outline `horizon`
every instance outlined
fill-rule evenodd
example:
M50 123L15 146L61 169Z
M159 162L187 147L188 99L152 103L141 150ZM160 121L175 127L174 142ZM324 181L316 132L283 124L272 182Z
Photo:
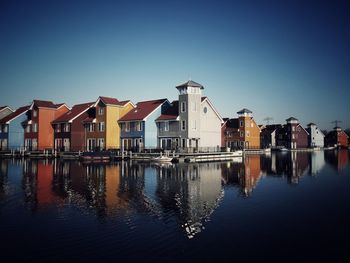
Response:
M100 96L114 97L121 101L130 100L134 103L166 97L171 102L178 97L176 86L190 79L204 85L203 96L207 96L223 118L236 118L238 109L247 108L253 111L253 116L258 124L266 124L265 117L273 117L272 123L284 124L286 119L293 116L304 126L312 121L322 129L331 130L335 126L330 122L340 119L343 130L350 128L350 118L348 107L350 73L350 44L348 8L345 1L335 1L327 3L306 3L302 1L270 1L263 3L259 1L200 1L173 2L169 1L130 2L124 1L49 1L3 1L0 5L0 32L4 39L0 44L0 69L1 89L0 106L8 106L14 109L31 103L33 99L48 100L58 103L66 103L69 107L86 102L94 101Z

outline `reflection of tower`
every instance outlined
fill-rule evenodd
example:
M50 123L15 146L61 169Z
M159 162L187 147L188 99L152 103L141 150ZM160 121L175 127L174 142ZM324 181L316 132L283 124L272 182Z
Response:
M289 157L289 161L287 167L287 173L289 178L289 182L295 184L299 183L299 179L305 174L308 169L309 165L309 161L308 154L310 153L304 152L296 152L294 151L290 153Z
M223 195L223 191L221 185L221 165L219 164L209 163L211 164L188 164L190 165L183 164L179 165L175 168L169 168L169 176L164 175L163 171L162 176L158 175L157 194L160 204L164 212L168 212L170 208L179 218L181 224L189 238L193 237L202 230L203 224L209 217L215 209Z
M252 192L256 185L261 175L260 155L247 155L244 160L244 175L245 176L241 177L241 182L242 192L244 196L249 196Z

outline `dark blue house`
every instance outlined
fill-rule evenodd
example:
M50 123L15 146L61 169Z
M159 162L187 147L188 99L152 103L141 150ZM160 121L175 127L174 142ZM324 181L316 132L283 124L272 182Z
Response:
M121 137L120 135L121 145L122 149L129 150L140 150L144 148L157 148L157 127L155 121L170 105L169 101L166 99L158 99L160 100L143 101L136 104L136 108L129 112L118 121L121 128Z

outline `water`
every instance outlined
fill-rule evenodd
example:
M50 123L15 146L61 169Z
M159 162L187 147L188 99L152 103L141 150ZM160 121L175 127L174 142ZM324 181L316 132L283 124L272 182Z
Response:
M112 164L84 164L74 161L18 160L0 160L0 209L1 257L13 260L38 261L60 260L71 261L115 261L123 259L133 262L170 262L193 261L204 262L223 259L234 261L296 261L336 260L349 257L350 211L350 180L349 151L335 152L291 153L273 153L269 156L253 155L233 162L166 165L123 162Z

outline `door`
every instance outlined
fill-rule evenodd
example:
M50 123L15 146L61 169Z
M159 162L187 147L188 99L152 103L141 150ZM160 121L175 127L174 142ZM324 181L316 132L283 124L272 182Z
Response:
M69 151L70 149L70 140L67 138L65 138L63 142L64 150L65 151Z

